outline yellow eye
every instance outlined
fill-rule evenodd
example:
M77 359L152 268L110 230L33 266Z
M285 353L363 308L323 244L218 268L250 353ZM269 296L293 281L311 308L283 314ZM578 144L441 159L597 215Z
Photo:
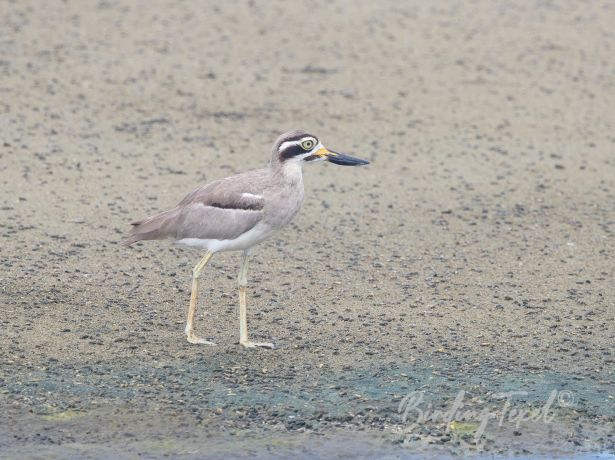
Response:
M309 139L302 142L301 145L302 148L307 151L311 150L314 146L315 145L314 141Z

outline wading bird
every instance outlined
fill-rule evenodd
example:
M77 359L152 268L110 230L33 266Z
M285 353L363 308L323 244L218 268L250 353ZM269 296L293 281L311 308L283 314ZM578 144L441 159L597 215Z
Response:
M274 347L271 343L252 342L248 337L246 302L247 271L251 248L267 239L291 221L300 209L304 198L302 168L305 163L313 163L325 160L339 165L352 166L368 164L368 161L326 149L316 137L304 131L293 131L281 135L273 145L271 162L267 168L251 171L208 183L192 191L174 208L132 223L132 229L123 244L130 245L138 241L171 238L177 243L204 249L206 253L193 270L191 296L185 331L189 343L216 345L195 335L194 326L200 275L214 253L225 251L244 251L239 274L240 326L240 344L246 347Z

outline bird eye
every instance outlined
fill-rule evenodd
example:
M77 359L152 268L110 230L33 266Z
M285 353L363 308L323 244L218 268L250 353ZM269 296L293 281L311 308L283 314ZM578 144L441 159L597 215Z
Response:
M307 151L311 150L314 146L314 141L312 140L306 140L301 143L301 147L305 150Z

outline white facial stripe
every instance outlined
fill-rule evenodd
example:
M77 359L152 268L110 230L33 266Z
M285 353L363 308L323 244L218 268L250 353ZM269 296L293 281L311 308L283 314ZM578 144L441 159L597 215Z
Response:
M281 152L282 151L291 146L295 145L299 145L301 143L298 141L286 141L281 144L278 150Z
M287 141L282 143L279 148L279 151L284 151L287 147L295 145L300 145L304 142L308 140L310 140L316 143L316 139L311 136L306 136L306 137L299 139L301 140L293 141Z

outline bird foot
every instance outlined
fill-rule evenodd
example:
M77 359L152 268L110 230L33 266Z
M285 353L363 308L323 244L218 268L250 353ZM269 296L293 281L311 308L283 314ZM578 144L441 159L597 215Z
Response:
M272 343L259 342L247 341L240 341L240 343L243 347L248 348L254 348L256 347L274 349L275 347L276 346Z
M193 334L188 334L187 337L188 342L192 344L202 344L214 346L216 345L215 343L196 336Z

